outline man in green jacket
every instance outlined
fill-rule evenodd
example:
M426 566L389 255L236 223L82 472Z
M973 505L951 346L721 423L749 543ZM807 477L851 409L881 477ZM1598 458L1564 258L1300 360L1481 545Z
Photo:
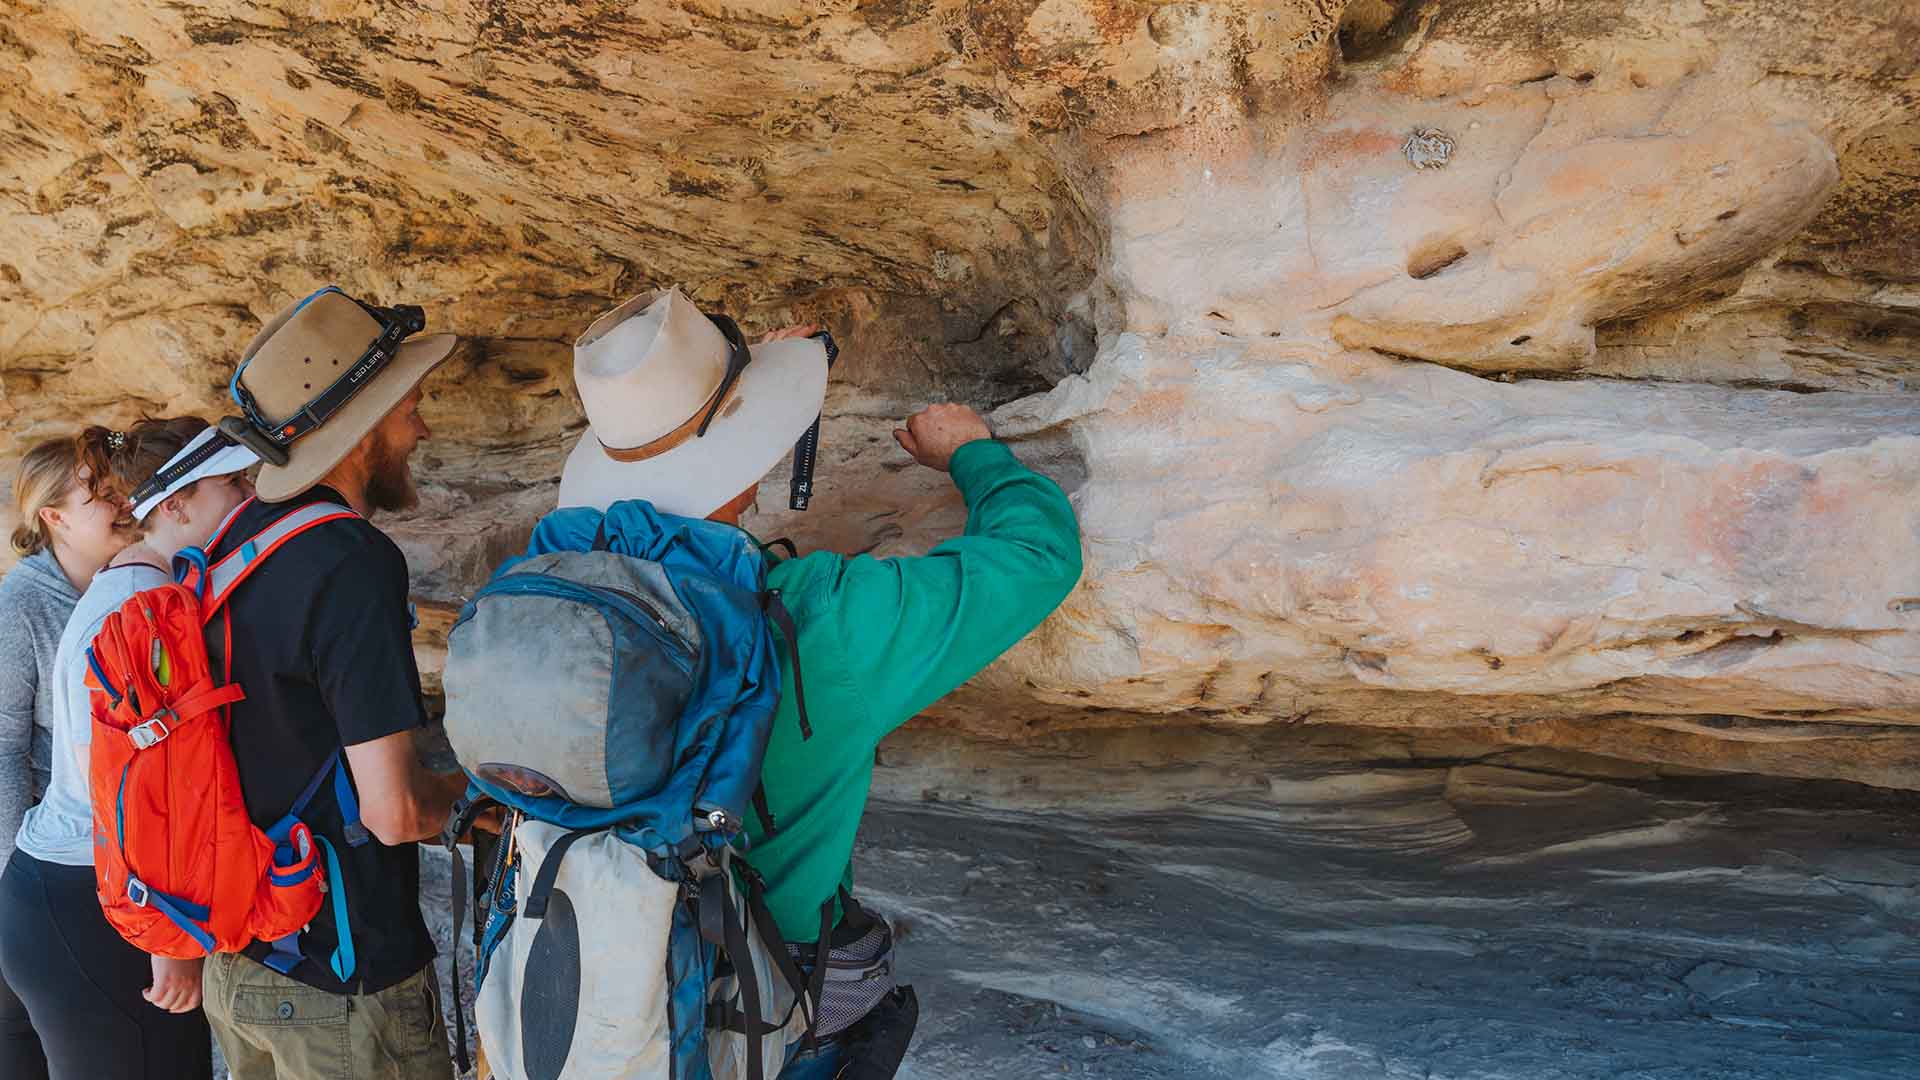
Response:
M768 907L805 969L815 971L826 942L834 969L866 977L826 980L816 1044L801 1051L781 1074L787 1080L832 1077L865 1040L886 1040L874 1017L903 1006L893 987L890 935L885 924L853 903L851 856L870 790L876 746L886 735L970 678L1038 626L1071 591L1081 572L1079 529L1070 502L1054 482L1024 467L971 408L941 403L912 416L893 436L916 463L949 473L969 509L964 532L919 557L881 558L820 552L779 562L768 573L797 626L797 650L813 737L803 739L794 694L783 694L761 772L773 833L756 814L747 823L752 863L766 880ZM829 357L810 326L778 331L750 349L729 322L704 316L675 290L638 297L600 318L576 344L576 380L592 426L576 446L563 474L560 505L604 506L622 499L648 499L661 511L737 524L766 476L819 416ZM782 687L797 681L786 649L780 649Z

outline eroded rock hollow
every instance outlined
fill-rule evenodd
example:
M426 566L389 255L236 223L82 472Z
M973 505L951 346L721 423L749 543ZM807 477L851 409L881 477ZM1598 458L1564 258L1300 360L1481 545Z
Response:
M435 626L552 503L561 457L583 425L569 371L572 336L624 295L673 282L760 330L804 318L831 324L846 347L830 399L820 497L803 518L770 485L754 530L847 551L910 552L957 527L963 512L940 478L905 468L885 432L912 404L947 394L993 410L998 431L1072 492L1086 531L1087 575L1065 608L1030 640L922 722L1005 739L1074 727L1210 723L1451 727L1493 744L1553 746L1672 766L1920 786L1920 20L1911 5L1874 3L1419 0L786 0L620 4L13 0L0 23L0 378L9 450L89 420L222 407L227 372L263 317L322 284L424 306L466 345L429 390L424 507L397 524L430 614L420 651L432 669Z

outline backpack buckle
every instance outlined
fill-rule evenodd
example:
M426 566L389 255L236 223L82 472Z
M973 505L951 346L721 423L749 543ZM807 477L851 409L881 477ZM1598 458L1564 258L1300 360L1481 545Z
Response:
M150 889L136 877L129 876L126 892L127 899L139 907L147 907L151 894Z
M177 723L178 717L172 710L163 708L151 718L140 724L128 729L127 736L137 750L144 750L155 746L171 734L171 729L164 721L164 717L173 717Z

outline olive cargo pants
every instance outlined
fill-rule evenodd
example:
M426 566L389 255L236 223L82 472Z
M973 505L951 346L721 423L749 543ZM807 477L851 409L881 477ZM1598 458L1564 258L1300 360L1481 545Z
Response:
M453 1074L433 966L375 994L337 995L310 987L238 954L217 954L207 960L203 978L204 1008L234 1080L451 1080Z

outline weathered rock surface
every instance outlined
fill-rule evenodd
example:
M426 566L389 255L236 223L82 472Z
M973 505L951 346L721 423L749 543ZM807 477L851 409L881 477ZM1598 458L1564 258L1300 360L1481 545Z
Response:
M1920 447L1912 405L1899 395L1808 395L1616 383L1496 381L1352 352L1317 357L1278 343L1120 336L1088 375L998 413L999 430L1072 489L1086 535L1088 577L1057 618L936 714L975 733L1138 722L1139 715L1423 726L1504 724L1510 737L1711 766L1718 756L1766 771L1907 785L1920 757L1910 726L1920 715L1915 539L1920 533ZM914 551L958 526L959 507L911 471L865 491L820 539L842 550ZM846 422L828 430L839 473L885 473L884 424ZM764 536L793 530L795 515L766 515L755 527ZM1178 447L1155 435L1182 431Z
M783 513L784 480L770 482L755 531L844 550L912 551L957 526L961 511L941 477L905 469L885 430L909 403L942 392L998 409L999 429L1072 491L1087 530L1088 578L1058 618L930 719L992 736L1186 719L1472 728L1506 740L1698 766L1920 786L1920 261L1920 17L1910 5L1719 2L953 0L649 5L302 3L98 4L17 0L0 25L0 393L11 447L89 419L220 406L227 366L265 314L329 280L383 299L417 299L469 344L430 389L425 505L395 526L436 626L542 511L579 418L567 343L595 312L639 288L675 282L761 326L819 317L842 336L820 497L805 521Z

